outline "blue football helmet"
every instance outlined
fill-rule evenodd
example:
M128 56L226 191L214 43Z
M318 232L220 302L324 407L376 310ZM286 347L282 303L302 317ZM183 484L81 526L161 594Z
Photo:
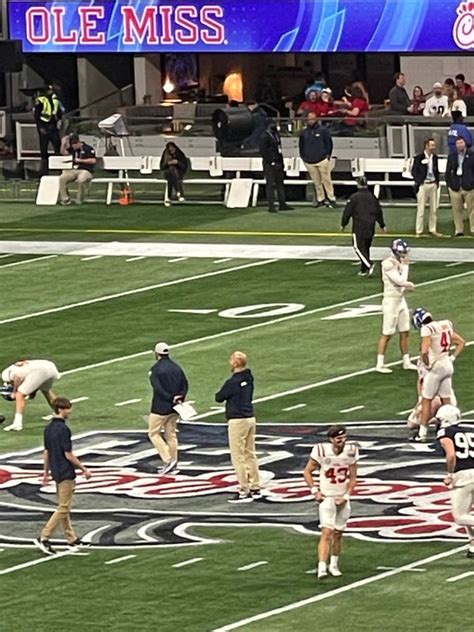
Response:
M391 247L391 251L394 256L399 260L406 257L409 253L410 249L406 241L399 238L392 241Z
M412 315L412 320L413 326L417 329L421 329L422 326L427 318L432 318L431 313L424 308L420 307L415 309Z

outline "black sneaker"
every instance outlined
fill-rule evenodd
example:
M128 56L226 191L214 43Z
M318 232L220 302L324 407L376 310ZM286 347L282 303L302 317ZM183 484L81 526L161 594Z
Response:
M323 200L321 201L319 201L315 204L316 208L320 208L325 206L325 201Z
M324 203L327 209L333 209L335 204L335 201L326 200Z
M268 212L272 213L276 213L278 212L276 208L272 207L270 207L269 209L268 207Z
M263 496L260 489L255 489L257 490L250 490L250 494L253 500L260 500L264 497Z
M91 546L91 542L86 542L80 539L81 538L76 538L72 543L68 543L67 547L71 549L80 548L86 548Z
M467 552L466 557L470 559L474 559L474 548L472 551L470 548Z
M229 503L234 504L242 504L249 503L253 501L253 499L250 493L241 493L239 492L229 499L228 500Z
M286 205L281 205L279 208L280 211L287 211L294 210L294 208L290 206L285 204Z
M1 415L0 416L0 424L4 424L3 423L5 420L5 416Z
M38 538L33 541L36 547L40 549L41 551L47 555L55 555L56 551L52 548L50 541L47 539L42 539Z

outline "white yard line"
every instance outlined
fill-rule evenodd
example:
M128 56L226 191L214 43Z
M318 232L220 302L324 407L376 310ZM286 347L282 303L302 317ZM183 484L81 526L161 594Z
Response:
M174 349L212 340L227 336L268 326L297 318L335 309L359 302L382 296L382 293L359 297L354 299L301 312L238 328L184 341L171 346L170 348ZM61 372L63 376L87 370L134 359L151 354L152 350L147 350L127 355L125 355ZM430 285L474 274L474 272L465 272L460 274L436 279L418 284L418 288L426 285ZM364 370L360 375L373 371L374 368ZM216 275L225 271L218 271L205 274ZM398 361L387 366L394 366L400 363ZM6 322L11 322L11 319L6 321L0 321L0 325ZM336 381L347 378L336 378ZM357 374L347 374L351 377ZM304 390L312 387L303 387ZM19 320L25 317L18 317ZM257 401L266 401L264 400L254 400Z
M3 259L8 258L12 256L12 254L2 254L1 256L0 254L0 259Z
M213 261L214 264L225 263L233 260L231 259L233 258L224 258L220 259L217 259Z
M303 265L307 266L316 264L321 263L324 261L320 259L317 260L308 261ZM359 265L361 264L356 264Z
M458 581L470 576L474 576L474 571L469 571L459 575L451 577L447 579L446 578L446 582L453 582Z
M236 570L241 571L245 571L250 570L257 567L268 564L268 561L257 561L259 562L252 563L245 566L240 567Z
M115 403L115 406L118 407L126 406L127 405L141 402L143 400L139 399L129 399L131 400L127 400Z
M457 267L455 266L463 265L464 262L460 261L462 262L454 262L446 264L445 268L446 267Z
M130 554L132 555L128 555L121 557L112 559L104 563L107 565L110 565L122 562L136 557L136 555Z
M86 261L84 262L100 259L104 256L102 255L92 255L94 256L84 257L79 260L84 261Z
M37 257L23 261L15 262L3 265L0 266L0 270L6 268L22 265L28 264L34 262L50 259L59 257L56 253L51 255Z
M145 259L147 258L144 256L137 256L135 257L129 258L124 261L129 262L133 262Z
M412 408L403 411L399 411L398 413L395 414L400 415L405 415L412 412L413 408L412 406Z
M287 412L305 407L308 405L304 403L302 403L287 407L282 409L282 411Z
M50 561L58 559L64 557L73 555L74 551L72 550L62 552L52 555L46 556L8 568L0 570L0 575L4 575L33 566Z
M363 405L357 405L349 408L343 409L342 409L338 412L342 413L346 413L351 412L358 410L364 409L366 407Z
M379 566L375 568L377 569L375 570L393 570L398 568L400 567L386 566ZM416 568L413 568L409 569L404 569L408 572L426 572L426 569Z
M89 400L89 397L87 396L82 396L70 400L72 404L73 403L78 403L80 402Z
M201 557L197 557L175 564L172 565L173 568L179 568L187 566L198 562L203 560L205 558Z
M395 569L387 571L381 573L340 587L306 599L302 600L240 620L213 630L213 632L229 632L254 622L259 621L315 603L385 579L396 575L402 572L416 568L458 553L466 548L465 544L463 546L428 557Z
M277 260L264 260L223 269L199 274L163 282L130 290L119 292L115 294L106 295L65 305L43 310L5 319L0 321L0 325L8 323L20 321L54 313L60 312L80 307L108 301L153 290L176 285L192 281L225 274L232 272L260 266L275 262Z
M176 257L178 258L170 259L169 258L168 263L175 263L184 261L188 260L188 257Z
M471 414L474 413L474 409L466 411L462 414L463 417Z

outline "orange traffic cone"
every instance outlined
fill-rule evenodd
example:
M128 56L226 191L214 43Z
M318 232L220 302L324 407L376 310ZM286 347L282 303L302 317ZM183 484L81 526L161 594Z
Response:
M133 192L130 186L128 185L124 185L121 190L121 193L119 199L119 204L122 205L128 205L133 203Z

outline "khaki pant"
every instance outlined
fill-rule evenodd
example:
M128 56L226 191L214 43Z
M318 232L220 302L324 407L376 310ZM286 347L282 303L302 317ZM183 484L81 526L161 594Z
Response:
M148 435L150 440L156 449L164 463L168 463L177 459L178 453L177 426L178 414L174 413L167 415L162 415L151 413L149 417Z
M75 480L65 480L56 484L57 488L58 506L55 512L53 513L41 532L41 539L49 539L53 534L59 524L61 524L68 543L73 543L77 538L70 518L70 514L75 486Z
M59 179L59 193L61 202L66 202L69 198L69 193L67 185L72 182L78 182L78 187L76 200L77 204L81 204L89 187L90 180L92 179L93 175L90 171L83 169L72 169L63 171Z
M451 201L453 214L453 218L456 234L464 232L464 204L466 206L470 227L470 232L474 234L474 190L468 191L461 189L457 192L449 188L449 193Z
M426 204L428 204L429 210L429 222L428 226L430 234L437 232L438 187L435 183L422 183L417 193L417 203L416 226L415 230L417 235L423 233L424 227L424 212Z
M305 163L306 168L315 187L317 202L323 202L326 196L331 201L335 201L335 197L334 190L331 178L331 162L329 159L325 159L320 162L312 164Z
M254 416L253 418L230 419L228 423L228 434L231 459L239 484L241 493L246 493L250 490L256 490L260 489L258 465L255 448L256 420Z

